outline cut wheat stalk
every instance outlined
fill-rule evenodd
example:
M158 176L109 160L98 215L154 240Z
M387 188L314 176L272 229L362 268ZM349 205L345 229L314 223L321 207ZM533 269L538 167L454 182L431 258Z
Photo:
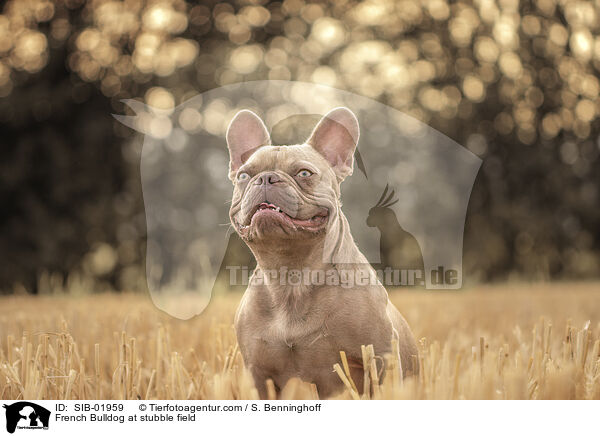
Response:
M363 368L363 398L370 399L370 389L371 391L370 382L370 364L368 351L366 345L361 345L361 352Z
M358 390L352 378L346 354L344 351L340 351L340 355L344 371L351 385L353 390L358 393Z
M266 381L267 399L270 400L275 400L277 399L277 395L275 387L275 385L272 379L267 379Z
M335 363L333 366L334 371L335 371L350 394L353 399L357 400L361 399L357 392L355 388L352 385L347 376L342 369L338 363Z

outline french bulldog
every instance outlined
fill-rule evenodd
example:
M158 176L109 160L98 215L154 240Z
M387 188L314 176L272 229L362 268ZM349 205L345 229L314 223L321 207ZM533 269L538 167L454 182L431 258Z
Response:
M416 373L417 345L407 322L389 300L386 290L355 243L341 205L340 184L353 172L354 154L359 136L359 124L354 114L347 108L336 108L325 115L318 123L305 143L294 145L272 145L267 128L257 115L247 110L239 111L229 125L226 136L230 156L229 177L234 186L229 216L233 227L255 256L257 264L235 316L235 331L244 363L253 376L259 395L264 399L267 395L266 381L271 378L277 392L293 377L315 384L321 398L330 397L344 388L332 365L340 362L340 351L346 352L352 377L359 391L363 390L363 376L361 346L372 344L376 355L382 357L393 353L392 341L397 341L402 376ZM378 370L385 372L384 363Z

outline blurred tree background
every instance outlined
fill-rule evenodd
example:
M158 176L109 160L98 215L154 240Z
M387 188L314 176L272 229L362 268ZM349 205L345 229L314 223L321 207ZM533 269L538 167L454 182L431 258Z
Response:
M143 284L145 223L139 174L140 138L110 115L129 111L119 100L136 97L153 106L170 108L201 92L230 83L261 79L299 80L325 84L369 97L416 117L460 143L484 160L472 193L465 230L464 275L466 283L512 279L541 280L598 278L600 270L599 148L600 1L554 0L477 0L458 2L443 0L383 0L319 2L301 0L220 2L211 0L195 3L178 0L11 0L4 3L0 17L0 290L40 292L58 288L139 289ZM190 128L193 120L178 119L181 129Z

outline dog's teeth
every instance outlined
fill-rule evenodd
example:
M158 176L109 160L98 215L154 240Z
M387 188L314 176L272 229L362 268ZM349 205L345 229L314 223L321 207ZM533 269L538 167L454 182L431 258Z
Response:
M280 206L279 208L278 206L275 210L278 212L281 212Z

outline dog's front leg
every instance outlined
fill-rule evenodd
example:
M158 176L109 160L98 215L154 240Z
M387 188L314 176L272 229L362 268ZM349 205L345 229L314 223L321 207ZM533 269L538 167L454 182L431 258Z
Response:
M275 390L276 397L278 397L280 389L273 381L266 371L255 365L251 365L249 368L254 380L255 386L258 392L260 399L264 400L268 399L268 392L267 383L269 379L272 382Z

